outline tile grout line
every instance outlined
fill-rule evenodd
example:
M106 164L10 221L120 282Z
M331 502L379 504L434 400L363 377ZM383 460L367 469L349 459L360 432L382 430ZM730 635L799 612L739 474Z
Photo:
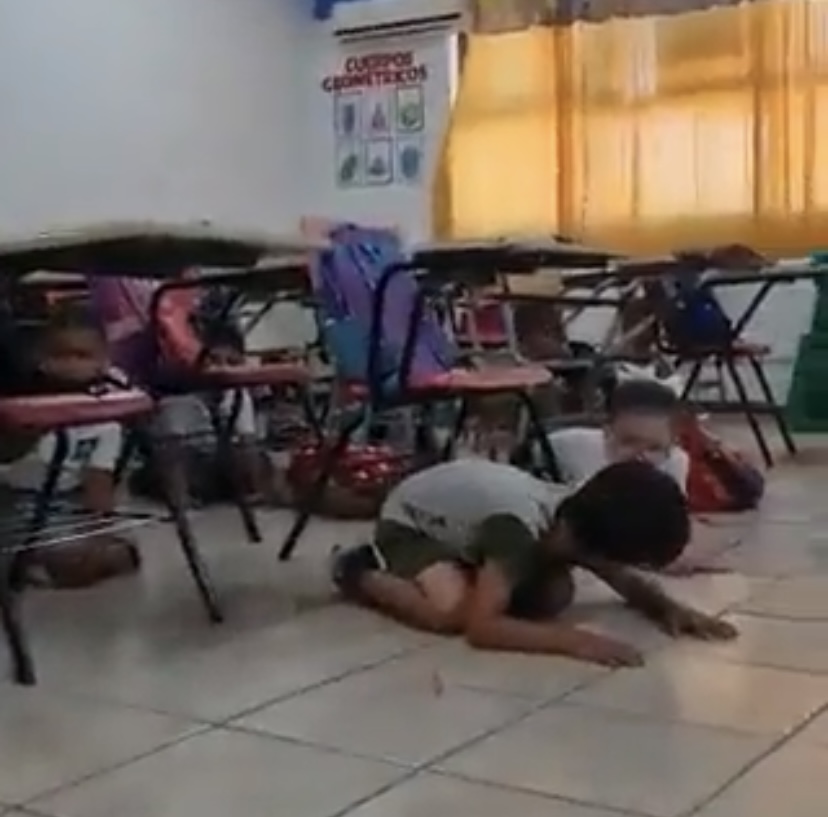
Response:
M383 666L416 654L426 649L426 644L403 648L381 658L370 661L294 690L276 696L261 703L248 707L222 719L212 722L216 727L224 727L236 720L246 717L269 707L318 690L355 676L365 673Z
M40 799L50 797L62 792L71 790L96 778L101 777L173 747L186 742L195 737L201 736L216 731L215 727L204 724L198 724L201 728L188 732L145 751L107 766L85 774L78 778L42 791L30 797L15 803L10 807L14 810L28 810L33 802Z
M380 759L286 737L232 726L232 722L274 705L428 650L432 645L420 644L405 648L379 659L365 663L338 674L285 693L218 720L206 720L158 708L89 696L81 693L77 695L91 702L178 718L202 727L123 761L93 772L71 782L39 793L33 797L11 805L11 809L31 810L26 804L61 791L70 789L168 749L193 738L206 735L223 729L270 738L329 752L387 763L408 772L392 783L330 817L340 817L420 774L427 772L447 776L433 766L529 718L536 713L560 703L574 703L565 699L594 684L605 681L612 673L587 679L564 692L538 702L526 711L424 762L411 766ZM746 766L712 795L689 812L688 816L694 814L768 756L792 739L828 709L827 705L815 712ZM605 805L528 792L540 797L608 809ZM824 619L792 619L741 612L745 617L764 618L779 618L786 621L819 621ZM719 616L738 611L739 601L722 608ZM469 686L471 690L497 695L504 695L499 691ZM508 789L514 788L468 779L479 784ZM609 810L622 814L639 814L610 807ZM785 576L781 575L769 579L771 584L783 580ZM775 666L775 668L802 673L806 671ZM670 644L652 650L655 655ZM512 697L528 700L524 697L515 693ZM466 779L461 776L448 774L459 779ZM753 663L754 666L774 666Z
M604 675L588 679L563 693L540 702L525 712L436 756L430 760L411 768L408 773L370 795L329 816L332 817L345 817L364 805L422 774L427 772L480 784L518 791L524 790L470 778L433 768L448 758L513 727L536 714L558 704L572 705L577 703L566 699L593 684L605 681L618 671L614 670ZM766 757L792 739L828 709L828 704L818 709L747 764L734 776L698 805L693 807L681 817L691 817ZM595 808L601 808L622 815L633 817L649 817L640 813L609 806L605 804L546 795L531 791L525 792L551 800ZM739 736L756 736L739 730L675 720L675 725L687 725L729 732ZM746 599L741 599L723 607L716 615L720 617L734 612ZM672 644L668 643L652 649L652 655L664 651ZM764 577L772 584L785 579L780 575L773 577ZM792 673L798 670L788 668ZM628 715L636 713L620 713Z
M190 713L184 713L152 704L135 703L107 696L99 696L76 690L63 690L43 685L40 689L51 694L77 698L93 704L170 717L214 727L221 727L236 719L244 717L259 710L343 680L350 676L366 672L390 662L415 654L426 647L422 645L402 648L398 651L366 663L357 665L339 673L280 694L272 698L237 711L228 716L209 718Z
M769 748L750 761L739 771L718 788L710 795L678 817L692 817L698 813L757 767L803 732L815 720L828 712L828 703L819 708L801 723L772 743Z
M600 808L629 817L652 817L640 813L589 801L583 801L547 795L470 778L433 768L448 758L515 726L536 714L559 704L578 705L575 701L566 701L570 696L591 686L605 681L620 670L612 670L607 673L584 680L564 692L538 702L516 717L471 738L420 764L408 767L394 763L402 769L408 768L408 772L401 777L329 817L346 817L357 809L425 772L515 791L520 791L547 799L593 808ZM717 617L725 615L745 600L742 599L722 608ZM651 654L662 652L671 646L671 642L652 648ZM468 685L457 686L491 694L501 694L494 690L479 689ZM719 729L719 727L676 721L677 725L693 725L711 729ZM318 749L330 748L313 742L300 743ZM735 735L746 736L744 732L722 728L721 731L730 731ZM343 750L342 754L360 757L365 755L354 755ZM269 732L272 737L280 739L284 738ZM528 700L516 694L510 697ZM387 759L383 762L393 762Z
M517 794L529 795L553 803L558 803L576 806L583 808L602 811L622 817L664 817L660 815L626 809L615 806L575 798L558 794L552 794L511 784L497 783L454 772L448 772L437 769L429 771L429 774L433 774L441 777Z
M264 708L315 690L392 662L423 649L425 645L419 645L347 671L338 675L276 697L272 700L216 721L208 721L163 710L124 704L107 700L102 700L74 694L75 698L82 697L90 702L105 706L118 706L140 713L154 714L178 719L185 723L190 723L196 728L178 737L116 763L100 768L10 805L10 809L21 809L38 800L69 791L94 779L111 773L174 747L191 739L219 731L233 731L263 737L261 732L240 729L230 725L233 721ZM312 744L307 744L308 748L327 748ZM282 739L274 734L269 734L265 737ZM0 817L6 813L0 811Z
M428 772L450 776L433 768L453 755L467 750L475 745L519 724L541 711L556 704L566 695L587 686L596 679L590 678L566 691L536 702L525 711L450 748L421 763L412 766L407 774L381 788L370 795L362 798L342 809L332 813L327 817L346 817L357 809L422 774ZM648 817L645 815L634 815L634 817Z
M352 757L382 763L419 774L423 769L423 764L440 761L442 754L433 760L420 763L410 763L391 757L382 757L359 751L332 746L312 740L267 730L249 725L231 723L217 724L217 728L288 743L306 748L328 752L346 757ZM566 696L601 680L612 674L613 670L607 670L604 674L584 679L568 690L543 698L460 683L450 685L459 690L496 698L500 698L524 704L526 708L518 717L520 719L544 708L563 701ZM496 733L500 729L508 727L513 724L511 720L470 739L473 742ZM461 752L465 747L465 743L456 748ZM447 752L455 751L450 748Z
M791 615L784 615L755 610L735 608L731 611L742 617L756 618L762 620L779 621L787 623L818 624L817 623L828 624L828 614L820 616L799 617Z
M688 720L681 720L665 715L655 716L647 713L615 708L610 704L588 702L565 698L556 704L588 711L598 714L613 715L620 720L628 719L634 721L641 721L652 724L659 724L670 727L686 727L717 732L734 737L761 739L774 737L766 733L754 732L727 725L720 725ZM811 719L812 712L804 717L803 723ZM800 727L797 722L791 729Z

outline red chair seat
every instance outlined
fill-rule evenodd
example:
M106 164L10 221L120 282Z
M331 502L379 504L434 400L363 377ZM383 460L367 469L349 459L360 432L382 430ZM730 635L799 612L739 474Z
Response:
M34 431L47 431L62 427L88 425L105 422L119 422L153 411L153 401L144 391L134 389L108 393L99 396L86 394L74 394L19 396L0 398L0 427Z
M497 367L493 366L479 369L452 369L415 382L410 386L413 391L443 390L456 393L471 392L487 393L515 391L534 388L549 383L553 377L545 367L533 366Z
M312 380L312 373L305 364L293 362L280 362L268 363L248 362L239 364L227 365L209 364L199 370L196 377L208 387L218 387L233 388L278 385L303 384Z
M504 367L493 366L480 369L454 369L418 379L409 385L408 392L415 395L432 393L449 396L473 393L480 394L489 394L520 391L537 387L549 383L553 375L543 366L526 366ZM352 382L342 385L342 397L351 400L365 400L368 396L368 386L363 383Z

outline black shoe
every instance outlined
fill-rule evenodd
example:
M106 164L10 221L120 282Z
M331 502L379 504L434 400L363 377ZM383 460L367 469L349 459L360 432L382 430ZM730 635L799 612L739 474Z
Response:
M345 596L353 597L358 594L361 579L368 572L380 570L382 566L378 557L375 547L371 544L366 543L354 547L346 548L339 546L335 547L331 554L331 577L334 584Z

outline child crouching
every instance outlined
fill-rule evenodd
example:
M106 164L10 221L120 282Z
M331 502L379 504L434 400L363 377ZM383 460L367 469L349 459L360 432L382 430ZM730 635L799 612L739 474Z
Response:
M444 634L463 634L472 646L488 649L561 654L613 667L640 665L643 657L630 645L554 620L574 599L573 567L587 569L610 586L632 607L670 633L705 638L733 638L737 633L731 625L669 599L657 583L641 574L636 568L659 568L677 559L689 540L690 522L685 499L675 480L644 462L621 462L605 468L574 492L539 480L513 466L478 460L461 460L432 467L407 478L392 491L383 506L372 543L334 554L333 579L345 596L416 628ZM646 497L647 513L642 513L641 497Z
M91 384L102 381L109 372L106 344L102 333L85 312L73 307L66 307L55 313L43 331L35 352L34 386L45 391L82 391ZM122 449L123 433L118 422L66 428L68 452L59 475L53 509L59 514L62 508L79 506L92 514L104 516L113 512L115 503L115 469ZM56 587L77 587L90 585L111 577L135 572L141 566L138 551L130 541L108 534L95 534L77 541L33 551L26 559L27 575L34 581ZM58 443L57 434L51 433L41 437L28 439L15 451L7 451L0 474L6 500L13 498L15 515L29 520L33 512L34 499L43 484Z

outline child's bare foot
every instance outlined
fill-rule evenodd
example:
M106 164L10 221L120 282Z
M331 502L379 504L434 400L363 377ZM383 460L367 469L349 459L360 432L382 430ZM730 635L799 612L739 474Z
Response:
M134 543L127 538L108 534L99 534L69 545L48 550L37 555L35 577L34 584L45 584L54 588L72 589L88 587L110 578L136 573L141 567L140 554Z

